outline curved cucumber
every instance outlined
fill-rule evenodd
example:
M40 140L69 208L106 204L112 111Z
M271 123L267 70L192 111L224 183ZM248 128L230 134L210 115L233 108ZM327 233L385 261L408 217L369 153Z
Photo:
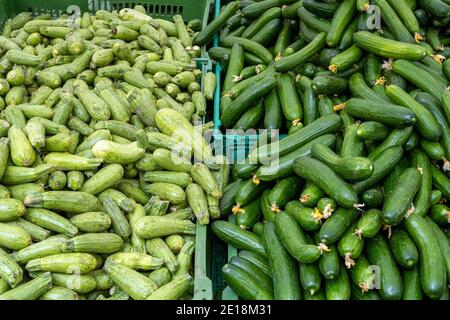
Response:
M406 221L404 225L406 230L412 238L416 245L419 251L422 289L427 296L433 299L439 299L446 288L446 271L444 257L439 246L439 242L430 223L424 218L418 215L412 214Z
M295 172L300 176L313 183L323 190L340 205L347 208L350 208L358 204L358 196L354 189L344 181L329 167L317 160L311 158L303 157L294 161L293 167Z

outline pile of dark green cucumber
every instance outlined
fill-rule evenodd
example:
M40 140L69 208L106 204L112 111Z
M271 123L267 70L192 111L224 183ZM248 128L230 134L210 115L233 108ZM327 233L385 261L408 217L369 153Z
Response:
M212 73L203 75L194 58L199 58L200 48L192 45L192 39L201 26L201 20L192 21L187 25L180 15L175 15L172 21L152 19L141 5L133 9L124 8L120 12L100 10L92 14L85 13L75 21L64 14L55 19L48 15L33 16L27 11L6 21L0 42L0 300L129 300L166 300L191 299L193 291L193 262L197 227L193 221L195 216L201 225L220 215L217 207L221 192L211 171L205 164L191 164L192 148L208 159L212 159L212 151L200 134L194 134L194 121L202 119L214 91L215 79Z
M223 216L235 214L235 222L217 221L212 224L213 231L222 240L240 250L222 269L226 283L242 299L325 299L329 300L364 299L406 300L417 299L449 299L450 268L449 209L445 204L450 198L450 91L450 61L445 59L450 55L450 2L446 0L352 0L334 1L244 0L229 3L223 7L219 16L194 39L194 43L205 44L220 30L220 45L209 50L210 55L226 69L221 94L221 121L225 128L260 128L290 130L286 138L252 150L246 162L233 165L232 181L225 189L220 205ZM381 13L379 29L369 28L377 13Z

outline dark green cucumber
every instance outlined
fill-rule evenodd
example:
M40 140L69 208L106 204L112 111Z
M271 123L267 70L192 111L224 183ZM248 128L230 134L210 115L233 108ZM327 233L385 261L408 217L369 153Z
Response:
M374 0L374 4L378 6L382 14L384 23L386 24L388 28L393 34L395 39L402 42L407 43L414 43L414 40L409 31L405 26L400 18L394 10L390 5L387 0Z
M240 257L250 262L256 266L263 272L269 276L271 276L272 272L269 265L267 258L253 252L245 250L241 250L238 255Z
M351 296L351 286L350 279L346 270L344 266L340 266L340 271L337 277L333 279L327 279L325 282L325 286L326 296L327 300L349 300Z
M349 24L348 25L343 32L339 43L336 47L336 48L340 50L344 50L348 48L353 45L353 34L357 31L358 27L358 19L353 19L353 21Z
M250 40L254 41L264 46L266 46L272 42L278 35L280 32L282 28L283 24L281 19L272 19L263 26Z
M317 101L316 96L312 87L312 80L305 76L300 76L302 77L297 77L296 81L297 85L297 91L299 88L302 92L303 96L302 101L303 99L303 107L304 119L303 124L308 125L315 121L319 117L318 112Z
M248 163L248 161L244 161L243 163L237 163L233 166L232 170L232 174L234 178L244 179L248 179L254 176L256 171L260 166L261 165Z
M337 244L337 249L340 256L344 259L344 263L347 269L349 269L355 265L354 259L358 258L361 254L364 246L364 238L361 237L355 232L357 225L355 222L353 225L349 227Z
M379 293L382 298L386 300L400 300L402 296L403 288L400 272L393 258L388 245L381 234L379 234L374 237L367 239L365 251L367 257L370 263L379 267L380 285Z
M256 235L248 231L243 230L239 227L229 222L223 221L215 221L212 225L212 229L215 234L223 241L230 244L238 249L248 250L266 256L266 251L264 247L261 242L261 239Z
M221 120L223 124L226 128L229 128L251 107L255 100L264 96L270 92L276 85L277 81L275 77L269 75L269 76L263 78L259 81L255 83L242 93L234 100L230 104L222 115Z
M358 98L373 100L381 103L389 102L389 100L372 89L367 85L363 75L361 73L357 72L350 77L349 82L349 88L351 93L353 97Z
M246 111L234 125L233 128L235 130L243 130L244 132L250 129L257 128L264 118L264 112L263 101L264 100L260 99L255 106L252 107Z
M265 221L274 221L276 213L277 212L272 211L272 207L271 205L269 195L270 197L270 190L266 188L261 195L260 200L260 204L261 208L264 218Z
M219 205L220 211L222 216L226 216L232 212L232 208L235 204L235 196L239 190L241 185L243 181L239 179L232 183L227 186L224 190L222 198L220 200L220 207Z
M278 141L272 144L257 148L250 153L249 159L253 161L264 161L268 160L272 157L285 155L301 147L316 138L325 134L337 132L342 124L339 116L335 114L331 114L318 119L309 125L299 130L285 138L279 142Z
M298 275L298 270L296 262L289 254L284 247L282 242L277 235L274 223L269 221L265 224L262 239L267 252L269 263L271 267L274 286L274 298L277 300L297 300L301 299L300 283Z
M348 69L360 60L363 56L363 52L360 48L354 45L332 58L330 62L328 69L335 73L343 71Z
M446 158L450 158L450 126L447 121L444 114L439 106L439 101L433 96L424 92L420 92L415 95L415 99L431 112L437 120L442 131L441 144L445 151Z
M363 120L376 121L393 127L400 128L415 124L416 120L415 114L407 108L402 106L386 102L379 102L366 99L352 98L346 102L345 109L349 114Z
M331 99L327 96L321 96L319 100L318 106L318 110L321 117L325 116L326 115L334 113L333 107L333 103Z
M414 208L410 208L416 194L419 189L421 181L421 176L417 168L409 168L403 172L399 179L395 188L386 198L383 207L383 221L389 225L396 225L407 215L411 213L411 209L413 213Z
M374 171L371 177L363 181L358 182L353 185L353 188L359 193L363 192L373 186L381 180L390 173L395 165L399 162L403 155L403 151L402 147L398 146L387 148L387 149L381 152L379 156L374 161Z
M441 18L445 18L449 16L450 9L450 5L446 1L436 0L419 0L420 4L422 8L432 15Z
M256 266L248 261L237 256L233 256L228 263L233 266L237 267L245 271L252 276L263 289L268 292L273 292L273 281L271 277L267 275L263 272Z
M348 80L337 76L327 76L316 76L312 81L312 88L316 94L340 94L347 90L348 86Z
M445 92L445 89L443 85L431 75L410 61L403 59L397 59L392 65L393 71L397 74L403 77L407 80L413 84L418 88L432 95L440 100Z
M399 87L392 85L387 87L386 92L390 99L396 103L405 107L409 108L415 114L416 122L416 127L423 137L430 141L437 141L441 136L441 129L436 119L431 112L415 100L409 94Z
M402 300L423 300L423 295L421 285L421 279L419 267L417 265L410 269L403 270L403 286L404 288L403 293Z
M222 87L222 92L226 94L233 87L234 83L235 77L239 75L244 65L244 49L239 44L235 44L231 49L230 55L230 59L228 65L227 70L224 81Z
M343 178L349 180L362 180L367 178L371 176L373 172L373 162L367 158L361 157L342 158L336 154L328 147L324 145L316 144L312 148L312 155L317 159L327 165Z
M280 129L282 125L283 117L282 106L281 108L280 100L277 89L273 89L264 99L264 103L265 113L263 122L264 128L271 130L272 129Z
M450 276L450 244L448 240L442 230L428 217L425 218L434 231L435 234L439 244L440 249L443 255L446 269L447 277L448 280Z
M410 268L417 264L419 259L419 255L416 247L413 241L409 235L403 229L399 229L393 231L389 240L389 245L393 256L395 260L398 264L404 268Z
M304 264L300 263L299 268L299 275L301 284L305 292L309 292L309 295L313 296L320 290L322 279L320 271L318 266L316 263Z
M293 217L298 224L306 231L315 231L319 229L321 225L321 219L322 214L311 208L305 207L298 201L290 201L286 206L285 210L289 215Z
M433 206L432 206L429 214L431 219L438 225L442 227L448 226L450 222L450 208L449 208L445 205L441 204L437 204Z
M302 205L307 207L311 207L311 208L317 205L318 201L325 196L325 192L320 188L316 185L310 182L307 182L304 189L301 194L299 199Z
M271 204L272 211L277 212L283 209L288 202L298 195L303 184L303 182L300 178L296 176L292 176L278 181L275 185L271 190L269 195L269 199Z
M310 12L305 8L303 7L298 10L298 15L301 21L310 27L317 31L324 32L328 32L330 28L330 23L328 19L322 18L317 16Z
M432 178L433 184L436 188L437 189L441 191L444 198L449 199L450 199L450 178L446 176L438 169L432 165L431 167L432 173Z
M357 45L362 49L376 55L384 57L398 59L421 60L426 56L426 50L419 45L388 39L366 31L361 31L354 33L353 39L356 45Z
M408 140L413 131L413 127L407 127L403 129L396 129L392 130L389 136L380 144L373 150L369 153L367 157L372 160L376 160L385 150L394 146L403 146Z
M345 126L344 135L340 152L340 156L343 158L357 158L361 157L364 153L364 144L362 140L357 136L357 132L360 125L359 123L353 123L353 119L348 114L345 110L340 113L342 119L344 123L348 122L352 123Z
M298 157L311 155L311 147L317 143L326 145L332 148L334 147L336 140L335 136L331 134L325 134L308 143L294 151L283 156L278 159L275 159L261 166L256 172L256 176L263 181L272 181L277 179L286 177L294 174L292 164Z
M271 52L263 46L255 41L254 41L240 37L227 36L221 44L226 47L230 47L237 43L241 45L246 51L251 53L257 56L264 61L265 64L269 64L273 60L273 56Z
M243 229L247 229L251 228L254 224L260 220L261 214L261 208L259 199L258 198L254 200L254 201L240 209L236 216L236 225L237 225Z
M225 282L230 286L234 292L244 299L249 300L273 300L273 295L269 292L264 290L264 289L252 275L246 271L233 265L227 264L222 267Z
M382 189L378 187L374 187L363 192L361 196L363 202L366 206L368 208L378 208L383 204L384 194Z
M431 142L427 140L422 139L420 142L420 147L428 156L431 160L439 161L445 158L445 151L442 145L438 142Z
M357 130L357 136L362 140L376 140L374 141L384 140L389 134L389 128L387 127L383 124L379 122L373 121L367 121L360 124Z
M276 44L275 42L274 50L275 60L280 57L281 57L287 46L290 44L292 36L293 30L295 28L296 22L293 20L288 19L284 19L282 28L277 37Z
M293 166L296 173L303 178L315 184L323 190L341 206L348 208L353 207L358 204L358 196L354 189L338 176L331 168L317 160L306 157L295 159Z
M339 257L336 247L332 245L328 247L328 250L324 251L320 258L318 262L319 269L324 278L330 280L334 279L339 276L341 263Z
M232 1L222 10L218 16L199 33L194 37L194 43L201 46L206 44L213 38L214 34L222 28L226 23L229 18L235 14L239 7L239 1Z
M277 234L282 241L286 249L290 254L293 257L301 263L299 264L309 264L317 261L320 257L322 250L320 246L312 245L306 243L306 239L300 227L292 216L284 212L276 214L274 223L276 228Z
M262 0L264 1L259 1L248 5L243 8L240 10L243 16L243 17L251 19L255 18L259 16L263 13L271 8L280 6L280 1L278 0Z
M433 206L438 204L443 200L442 197L442 192L438 190L432 190L430 200L430 205Z
M326 2L314 0L304 0L303 3L304 8L310 12L314 14L323 18L332 18L339 5L337 2Z
M345 29L352 20L356 12L356 8L354 0L343 0L339 6L336 10L331 22L330 28L327 35L326 41L329 47L333 47L337 46Z
M382 76L382 64L379 58L373 54L369 54L367 60L364 71L364 78L367 83L370 87L372 87L376 84L380 82L379 81Z
M412 214L406 221L404 225L407 231L415 243L419 252L420 259L421 281L422 288L425 294L432 299L439 299L446 288L446 270L444 256L440 248L438 239L430 223L424 218L418 215Z
M278 93L283 113L286 119L294 123L294 124L301 121L303 115L303 111L302 106L296 92L294 80L289 73L283 73L278 76L277 83Z
M281 9L278 7L273 7L275 8L271 8L262 14L249 25L242 34L241 37L249 39L253 37L267 22L273 19L279 18L281 14Z
M238 212L240 207L248 204L254 200L266 187L265 183L260 183L254 179L250 178L241 184L239 190L235 196L236 205L233 212Z
M375 270L373 266L371 266L369 262L363 254L355 260L355 266L350 269L350 274L353 284L357 286L362 294L364 295L376 288L376 276L374 272Z
M432 182L431 165L427 156L425 153L419 150L414 150L412 154L411 160L414 167L418 168L421 175L421 180L419 189L415 197L414 202L414 214L425 215L428 211L431 205Z
M340 240L345 233L351 225L356 219L358 215L358 209L350 209L338 208L332 216L325 221L320 229L319 233L319 237L320 241L326 244L332 244Z
M274 63L274 67L277 72L284 72L288 71L293 70L308 60L321 50L325 46L326 40L326 33L322 32L317 35L309 44L297 52Z
M359 220L354 231L355 234L361 237L368 238L375 236L381 229L382 227L381 211L376 209L370 209L364 213Z
M410 152L417 148L419 144L420 140L420 138L419 134L415 131L414 130L404 145L405 151Z

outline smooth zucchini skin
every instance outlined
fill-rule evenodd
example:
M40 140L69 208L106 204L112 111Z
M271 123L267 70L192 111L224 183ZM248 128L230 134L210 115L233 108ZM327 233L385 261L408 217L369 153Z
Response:
M365 248L367 258L372 265L377 265L380 269L380 282L381 286L379 293L382 298L386 300L400 300L403 292L403 286L400 272L393 258L388 245L382 235L379 234L374 237L367 240Z
M270 267L271 267L274 287L274 298L277 300L300 300L302 296L302 293L300 289L300 283L297 263L295 261L289 254L284 247L282 242L276 232L274 223L269 221L264 226L262 241L266 249Z
M446 288L446 284L447 278L444 257L439 246L439 242L434 232L432 227L426 219L418 215L412 214L406 221L404 225L406 230L409 234L415 243L419 252L419 258L421 274L421 282L422 288L425 294L432 299L439 299Z

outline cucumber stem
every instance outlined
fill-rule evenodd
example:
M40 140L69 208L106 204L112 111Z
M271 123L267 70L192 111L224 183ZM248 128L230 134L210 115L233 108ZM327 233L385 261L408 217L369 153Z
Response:
M351 254L350 253L346 253L344 257L344 263L347 269L349 269L353 267L354 265L355 267L355 261L351 258Z

